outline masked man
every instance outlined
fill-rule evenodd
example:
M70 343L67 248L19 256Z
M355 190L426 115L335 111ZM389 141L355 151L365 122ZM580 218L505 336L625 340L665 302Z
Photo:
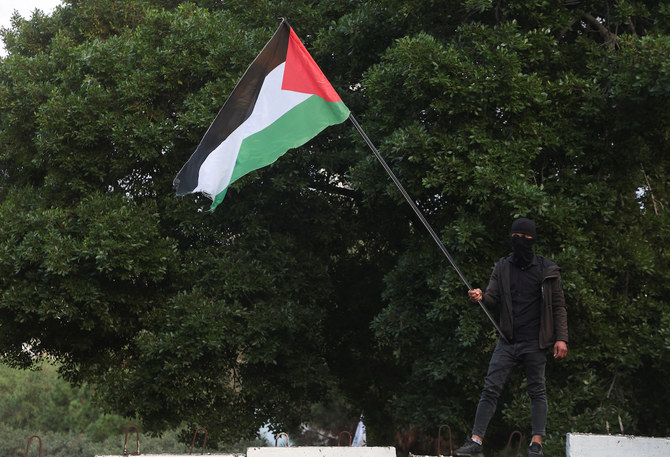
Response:
M470 301L477 302L482 301L489 308L497 307L500 312L500 327L505 338L500 338L492 355L480 400L477 409L471 438L460 448L455 451L456 456L483 457L482 444L488 425L496 409L498 399L511 370L518 365L524 366L527 383L527 391L531 400L532 437L528 453L528 457L539 457L544 455L542 451L542 438L546 435L547 403L545 380L546 349L552 347L554 359L563 359L567 354L568 329L564 295L561 284L560 269L554 262L534 253L533 245L537 238L535 222L526 218L520 218L513 222L510 233L513 252L511 256L500 259L495 266L485 293L478 289L469 290Z

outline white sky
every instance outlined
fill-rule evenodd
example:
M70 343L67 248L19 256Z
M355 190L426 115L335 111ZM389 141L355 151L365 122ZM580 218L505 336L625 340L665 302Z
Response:
M11 24L11 18L15 10L17 10L21 16L27 19L31 17L32 13L35 9L41 10L45 13L50 14L58 5L62 5L62 0L0 0L0 27L9 27ZM0 55L2 56L6 55L4 44L0 40Z

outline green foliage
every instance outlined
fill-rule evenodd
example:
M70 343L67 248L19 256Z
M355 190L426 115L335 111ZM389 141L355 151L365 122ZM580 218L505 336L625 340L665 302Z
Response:
M606 27L613 32L618 21L631 23L618 36L593 33L594 24L567 22L568 15L582 14L551 6L556 12L532 27L546 12L526 4L523 13L511 5L497 10L494 22L487 8L473 8L482 17L462 25L447 39L421 33L398 40L368 73L364 84L371 100L369 113L389 159L395 163L416 198L434 211L433 222L443 229L443 238L475 283L484 286L495 258L507 254L506 235L512 217L527 216L537 219L540 234L539 251L563 266L571 334L571 353L566 363L549 363L547 374L552 402L548 450L558 452L563 434L569 430L603 432L603 407L617 404L631 433L667 435L669 424L659 419L658 404L637 395L641 375L658 380L667 370L654 363L643 368L650 347L659 359L668 360L668 339L660 324L668 313L660 310L666 274L656 267L664 264L667 185L667 93L654 81L668 77L663 67L666 35L633 35L633 23L654 17L649 11L639 18L604 17ZM388 278L389 304L374 325L410 372L410 381L397 391L392 404L398 415L417 403L415 424L425 426L468 416L462 397L475 404L492 341L489 323L465 303L463 287L449 270L436 273L435 260L417 261L426 255L422 244L407 250ZM511 428L525 428L530 421L522 382L513 381L491 430L492 442L503 443ZM434 392L449 392L449 397L436 405Z
M131 417L138 414L149 431L206 425L214 442L254 436L259 427L269 422L274 429L296 428L336 382L335 372L348 372L348 358L333 354L332 348L372 340L366 324L380 306L381 275L375 272L353 288L342 288L342 282L388 255L377 247L389 241L360 242L370 215L358 220L354 191L342 185L354 152L340 153L329 148L347 138L320 138L301 154L290 154L280 164L246 178L228 193L226 209L213 215L197 211L206 205L202 196L175 200L169 184L272 29L266 24L259 28L243 23L267 5L251 5L244 13L220 7L208 9L192 3L122 2L105 11L104 2L88 1L68 3L50 18L34 18L5 33L10 55L2 61L0 161L3 221L0 237L2 271L0 317L4 323L0 332L5 363L29 367L35 354L46 353L60 361L64 377L74 382L90 381L108 408ZM334 316L343 320L352 309L369 317L346 330L364 329L350 344L345 333L327 332L326 324ZM25 31L40 21L51 24L38 39ZM361 367L358 384L368 381ZM360 297L371 297L370 303L359 303Z
M136 430L129 426L137 421L106 413L93 401L93 390L90 385L73 386L60 378L54 366L45 362L34 370L18 370L0 365L0 431L4 439L0 442L0 454L22 456L29 444L30 455L37 455L41 441L43 454L60 457L89 457L95 455L122 455L125 443L129 452L135 452L137 444ZM192 443L193 434L186 441L173 429L155 436L142 433L144 425L138 422L140 451L144 454L183 454L190 451L185 442ZM247 447L265 445L259 440L234 443L224 448L226 452L244 452ZM200 431L193 447L201 448L203 435ZM218 444L209 440L205 449L216 449Z
M30 456L37 456L40 449L40 439L42 446L42 455L46 455L58 457L89 457L97 455L123 455L124 443L130 453L136 451L136 437L134 429L130 430L126 444L124 428L115 436L108 435L106 439L99 441L93 440L88 433L69 433L49 431L37 431L29 429L16 429L9 427L0 428L4 438L0 444L0 451L3 455L19 457L25 455L27 449ZM180 441L177 434L173 432L169 432L160 437L156 437L140 434L140 453L145 454L184 454L189 452L190 448Z
M121 436L129 421L119 416L106 414L92 402L92 388L87 385L75 387L60 379L54 366L44 363L36 370L17 370L4 366L0 368L0 421L6 430L13 430L17 433L10 433L3 430L3 436L16 436L21 431L27 431L31 434L19 439L26 439L31 435L47 431L56 434L84 434L91 442L103 442L108 438Z
M149 431L206 426L215 441L238 441L268 422L274 431L293 430L316 414L313 404L344 396L345 414L365 413L370 444L389 444L396 429L421 428L435 435L440 424L450 423L458 441L467 435L496 333L484 315L468 302L464 285L349 125L335 126L283 159L236 182L215 214L204 212L209 203L199 196L175 199L170 184L241 75L269 37L279 16L288 18L473 284L484 287L496 259L508 253L507 231L514 216L534 217L540 234L537 250L562 266L571 335L569 359L547 364L550 411L547 452L559 453L566 431L604 432L604 408L615 403L630 434L670 435L665 384L670 364L668 185L670 8L663 2L514 2L385 0L198 2L70 0L50 17L37 14L1 32L10 55L0 61L0 336L4 363L27 367L42 353L60 361L62 375L74 382L87 382L111 411L141 418ZM527 430L528 408L521 376L511 380L490 430L489 448L501 448L512 429Z

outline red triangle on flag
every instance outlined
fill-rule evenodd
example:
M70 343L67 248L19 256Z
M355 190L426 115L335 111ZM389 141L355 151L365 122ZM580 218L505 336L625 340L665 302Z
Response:
M291 27L290 31L282 89L303 93L317 95L329 102L336 102L341 101L341 99L309 53Z

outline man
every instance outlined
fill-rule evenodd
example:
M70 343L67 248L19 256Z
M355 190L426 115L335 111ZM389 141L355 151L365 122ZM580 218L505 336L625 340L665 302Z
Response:
M568 334L565 301L561 283L560 268L553 262L534 253L533 245L537 238L535 223L526 217L513 221L510 234L514 254L498 261L494 268L485 295L479 288L468 291L471 301L478 302L482 300L487 307L497 307L500 311L500 327L505 338L500 338L491 358L481 397L477 409L471 438L460 448L455 451L456 456L483 457L482 444L487 427L496 409L498 399L511 370L518 365L523 365L527 380L527 389L531 402L532 437L528 453L528 457L539 457L544 455L542 451L542 438L546 435L547 405L545 379L546 349L553 346L553 357L560 360L567 355Z

